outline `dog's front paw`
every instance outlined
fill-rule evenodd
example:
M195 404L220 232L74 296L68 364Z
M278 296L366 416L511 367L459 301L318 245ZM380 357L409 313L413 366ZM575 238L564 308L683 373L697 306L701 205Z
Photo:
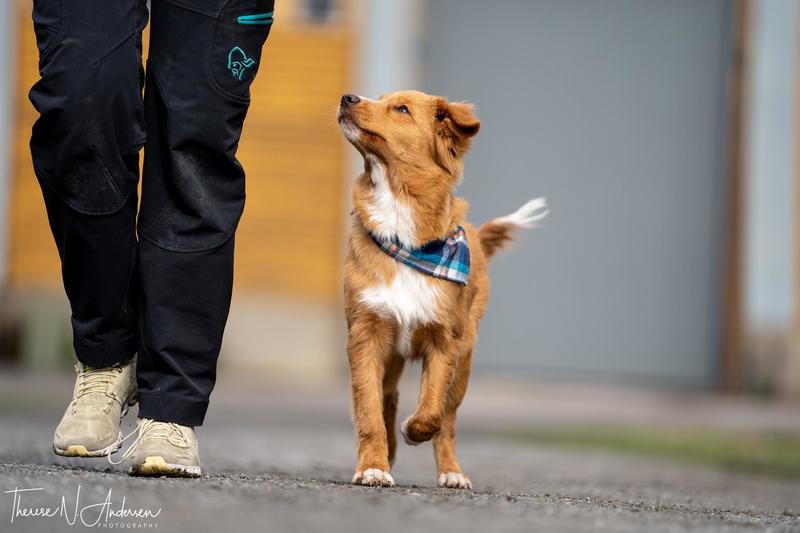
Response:
M448 472L439 474L438 483L440 487L463 489L472 490L472 484L469 478L464 473L452 472Z
M417 442L410 439L408 433L408 424L409 420L408 418L402 422L401 427L401 433L406 444L413 446L417 446L422 442Z
M437 417L422 417L412 415L405 420L401 425L401 432L407 445L415 446L432 439L439 431L441 427L441 420Z
M389 473L376 468L371 468L361 472L356 472L351 482L356 485L373 486L390 487L395 485L395 482Z

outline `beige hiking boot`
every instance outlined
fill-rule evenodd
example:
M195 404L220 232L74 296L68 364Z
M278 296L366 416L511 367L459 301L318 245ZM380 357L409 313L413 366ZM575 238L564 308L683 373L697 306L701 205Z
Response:
M130 448L124 452L122 460L132 457L131 475L143 476L197 477L201 475L197 438L193 428L174 423L162 422L146 418L140 418L135 431L139 433Z
M122 444L122 435L120 431L120 423L131 405L135 404L137 391L135 364L133 360L125 364L104 368L90 368L78 363L76 367L77 377L72 399L55 431L53 449L56 454L69 457L97 457L109 455L119 449Z

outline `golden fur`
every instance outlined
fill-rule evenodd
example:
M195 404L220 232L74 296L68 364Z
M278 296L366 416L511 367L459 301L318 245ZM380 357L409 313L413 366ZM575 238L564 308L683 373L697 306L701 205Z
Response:
M489 293L487 261L519 225L498 218L477 229L466 221L467 203L452 193L462 177L463 157L481 126L470 104L449 102L414 90L388 94L375 101L346 94L339 109L339 123L344 134L365 158L365 171L355 181L353 192L354 213L344 274L344 289L348 336L347 349L350 366L358 459L354 484L393 485L389 471L396 449L397 384L406 358L422 361L422 378L418 404L414 413L402 425L403 436L410 445L433 440L440 485L471 489L471 484L458 463L455 452L456 411L466 391L478 324L484 313ZM412 248L440 238L459 225L465 227L471 258L469 281L467 286L417 273L409 285L435 300L434 308L413 310L429 318L408 324L364 295L377 291L391 299L393 283L412 276L407 267L384 253L373 241L370 235L397 229L396 235ZM404 355L400 346L404 328L408 329L409 351Z

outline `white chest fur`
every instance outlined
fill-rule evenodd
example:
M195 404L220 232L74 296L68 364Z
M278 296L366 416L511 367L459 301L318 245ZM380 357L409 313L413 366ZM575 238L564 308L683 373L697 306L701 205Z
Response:
M411 338L416 328L421 325L435 322L437 315L439 298L440 294L437 286L429 277L402 264L398 264L396 275L390 284L371 287L363 290L360 296L360 300L381 316L392 319L397 323L398 331L395 348L399 354L405 357L411 357Z
M366 207L374 227L372 231L378 236L385 239L391 239L395 238L406 245L412 247L416 245L416 226L411 208L395 196L390 186L386 168L375 156L367 155L371 169L370 176L374 186L371 203Z

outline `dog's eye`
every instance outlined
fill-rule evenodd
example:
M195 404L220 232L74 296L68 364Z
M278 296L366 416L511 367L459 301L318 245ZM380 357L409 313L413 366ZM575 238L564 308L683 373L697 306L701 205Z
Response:
M403 113L409 114L410 112L406 105L402 105L395 107L395 110L400 112Z

